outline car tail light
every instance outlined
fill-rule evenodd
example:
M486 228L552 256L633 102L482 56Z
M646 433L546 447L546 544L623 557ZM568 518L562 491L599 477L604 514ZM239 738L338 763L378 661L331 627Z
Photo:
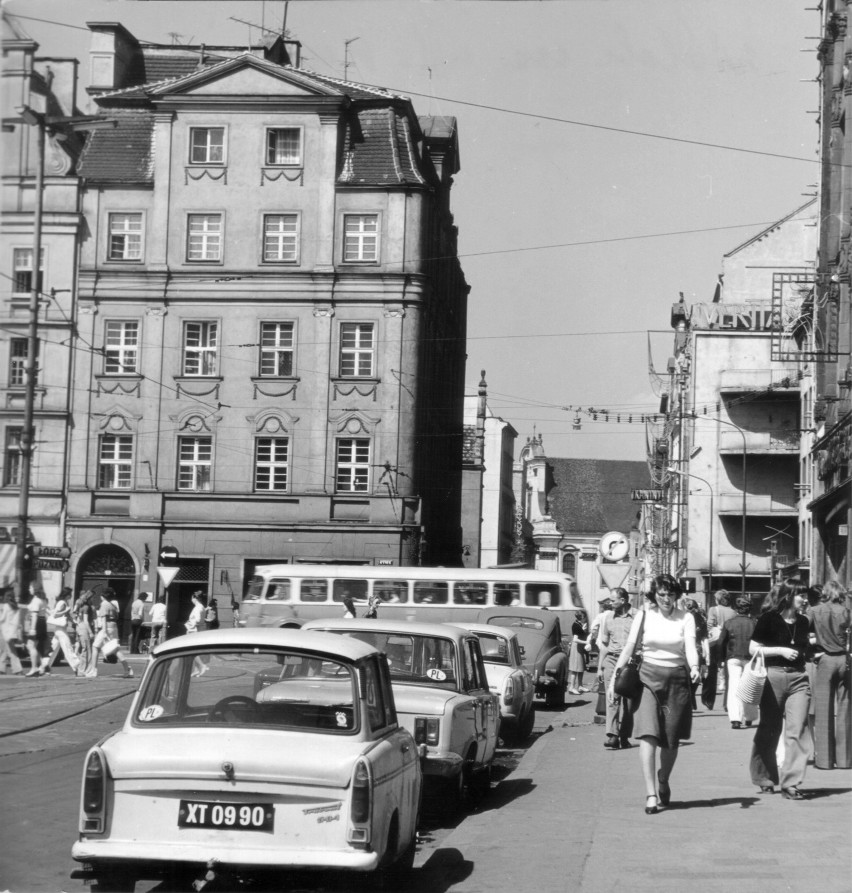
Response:
M82 813L80 827L81 832L102 832L104 827L106 800L106 767L102 753L98 750L92 750L89 755L85 764L81 809Z
M370 817L372 794L372 779L368 764L363 760L358 760L355 766L352 779L352 791L350 817L353 823L360 824L368 823Z
M510 678L506 680L503 697L504 704L510 705L514 699L515 695L515 691L514 680Z
M415 742L418 744L425 744L434 746L438 745L440 733L440 721L438 717L415 717Z

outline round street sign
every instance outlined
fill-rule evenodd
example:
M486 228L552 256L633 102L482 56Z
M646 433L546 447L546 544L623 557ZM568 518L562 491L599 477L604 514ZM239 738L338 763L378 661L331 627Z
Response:
M179 558L179 553L176 547L172 546L163 546L159 553L159 560L160 564L167 565L176 562Z

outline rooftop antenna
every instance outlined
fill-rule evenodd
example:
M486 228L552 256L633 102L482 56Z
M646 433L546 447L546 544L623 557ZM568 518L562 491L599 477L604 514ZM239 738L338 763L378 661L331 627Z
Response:
M361 38L359 37L354 37L344 41L345 45L344 75L344 80L348 80L349 56L349 45L354 42Z
M177 32L171 31L173 32L168 32L170 36L172 40L171 46L175 46L179 44L178 38L182 37L183 35Z

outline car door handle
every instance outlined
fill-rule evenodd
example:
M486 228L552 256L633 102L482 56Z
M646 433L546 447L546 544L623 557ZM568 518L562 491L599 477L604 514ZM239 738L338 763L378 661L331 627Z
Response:
M402 744L401 747L401 752L406 754L409 750L409 745L407 744Z

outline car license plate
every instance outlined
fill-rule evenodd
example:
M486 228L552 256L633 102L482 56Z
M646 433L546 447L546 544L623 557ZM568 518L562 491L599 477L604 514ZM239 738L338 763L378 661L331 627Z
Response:
M272 804L235 803L181 800L178 817L178 827L183 828L200 828L257 831L273 831L274 808Z

